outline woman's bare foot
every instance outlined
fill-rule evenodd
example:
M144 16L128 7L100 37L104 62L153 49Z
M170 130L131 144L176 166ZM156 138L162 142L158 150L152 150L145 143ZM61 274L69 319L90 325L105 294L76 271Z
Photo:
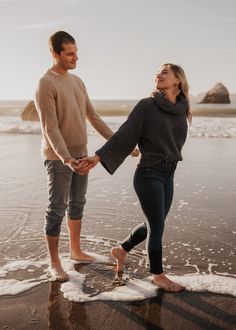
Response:
M121 272L123 270L124 262L125 257L127 253L120 245L119 247L115 247L111 249L111 255L116 258L117 263L116 272Z
M48 270L49 274L51 275L51 279L52 281L65 282L69 280L69 276L63 269L61 265L62 264L55 264L57 265L52 265Z
M186 289L182 286L172 281L166 277L164 273L163 273L159 275L154 275L153 278L152 282L165 290L165 291L170 292L176 293L184 290Z
M71 254L70 259L73 260L80 262L92 263L93 262L97 259L96 258L92 256L81 251L76 253L71 252Z

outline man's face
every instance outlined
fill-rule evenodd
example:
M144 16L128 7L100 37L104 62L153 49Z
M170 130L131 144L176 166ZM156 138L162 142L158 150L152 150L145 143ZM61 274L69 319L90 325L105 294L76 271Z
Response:
M63 50L59 53L61 54L54 53L54 56L56 60L58 65L63 69L67 71L67 70L71 70L76 68L76 63L78 59L77 51L77 47L76 44L68 43L64 43L63 46Z

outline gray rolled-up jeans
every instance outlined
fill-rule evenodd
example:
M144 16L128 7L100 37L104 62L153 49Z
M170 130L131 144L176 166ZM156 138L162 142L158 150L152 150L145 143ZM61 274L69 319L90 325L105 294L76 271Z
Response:
M74 220L81 220L83 216L83 212L84 206L86 201L85 196L87 189L88 175L84 175L82 176L72 171L69 167L65 165L59 160L46 160L44 163L47 173L48 201L47 209L45 216L45 233L49 236L58 236L60 233L61 224L66 212L69 219Z

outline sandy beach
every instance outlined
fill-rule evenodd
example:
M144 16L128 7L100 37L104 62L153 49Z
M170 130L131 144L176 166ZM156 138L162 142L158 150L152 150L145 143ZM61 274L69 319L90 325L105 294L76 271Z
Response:
M47 266L47 255L43 237L43 217L47 200L45 171L39 154L40 144L40 134L0 134L0 156L1 171L0 248L1 284L0 311L0 328L8 329L109 329L138 329L233 329L236 323L235 315L236 311L235 297L231 295L229 280L236 281L235 246L236 229L235 220L236 211L235 204L236 189L235 180L235 156L233 152L236 146L236 138L189 138L183 152L184 162L179 163L175 179L175 198L166 225L164 240L164 268L170 276L191 274L195 292L187 291L176 295L165 293L160 290L151 293L152 298L134 300L131 293L125 299L130 301L115 300L117 296L102 301L74 302L67 288L57 283L49 282L45 273ZM138 223L143 221L143 215L132 186L133 173L139 159L128 158L112 177L99 165L90 175L83 229L82 243L85 250L106 257L105 261L91 265L77 265L72 267L76 276L88 274L83 284L83 292L91 299L95 299L99 294L112 292L112 285L114 261L110 258L109 249L115 245ZM145 244L140 244L127 259L126 267L130 285L135 285L150 275L147 270ZM201 282L196 283L197 276L202 276L205 280L207 275L220 276L223 288L213 283L206 288ZM68 237L65 223L63 223L60 248L64 259L68 259ZM89 134L89 147L90 155L105 141L97 135ZM145 290L144 297L149 297ZM226 295L219 292L230 293Z

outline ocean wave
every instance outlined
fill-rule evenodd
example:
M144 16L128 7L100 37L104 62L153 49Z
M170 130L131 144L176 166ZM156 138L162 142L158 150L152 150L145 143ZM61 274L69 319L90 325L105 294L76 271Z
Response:
M22 121L19 117L15 117L11 116L12 117L1 117L0 120L0 133L17 134L40 134L41 132L40 127L40 123L38 122Z
M236 118L217 118L195 117L193 121L192 125L189 126L188 136L191 138L236 138ZM10 116L8 117L0 117L0 133L17 134L41 134L40 126L39 122L22 121L19 117ZM115 132L121 125L125 121L126 117L103 117L103 119L111 129ZM93 127L88 125L87 128L88 134L89 136L98 134Z
M189 128L189 137L196 138L235 138L236 136L236 118L214 118L198 117L200 118L195 118L193 119L193 123Z

